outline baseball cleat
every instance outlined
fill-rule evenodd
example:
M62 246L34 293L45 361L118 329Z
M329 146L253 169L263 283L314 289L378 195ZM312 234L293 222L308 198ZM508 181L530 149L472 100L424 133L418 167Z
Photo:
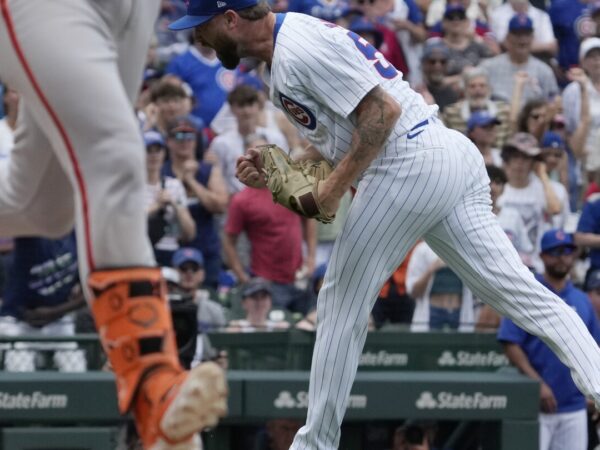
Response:
M200 365L191 370L163 414L159 424L160 436L150 450L201 450L201 443L197 433L206 428L215 426L218 422L219 418L225 416L227 409L227 386L224 371L215 363L209 362Z

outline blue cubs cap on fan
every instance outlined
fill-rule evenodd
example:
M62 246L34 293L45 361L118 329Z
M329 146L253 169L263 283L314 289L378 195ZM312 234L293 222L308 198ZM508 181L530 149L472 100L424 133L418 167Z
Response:
M561 136L557 133L550 131L546 131L543 136L541 146L543 148L554 148L565 149L565 144Z
M501 121L497 119L497 118L486 111L477 111L472 114L468 120L467 125L467 129L470 133L475 127L481 127L493 124L500 125Z
M159 132L150 130L144 133L143 136L146 148L147 147L151 145L159 145L163 147L167 146L166 145L164 140L162 136Z
M515 14L511 19L509 23L509 32L513 32L526 31L533 32L533 22L531 18L525 14L521 13L519 14Z
M560 247L569 247L576 248L572 234L567 233L560 229L553 229L544 233L542 237L541 244L541 251L546 252L555 248Z
M204 266L204 259L202 253L198 250L194 248L187 247L178 249L174 254L172 260L172 266L178 268L183 264L187 262L193 262L197 264L202 267Z
M215 16L223 13L228 10L238 10L254 6L258 4L258 0L186 0L187 8L186 15L171 23L168 28L171 30L181 30L196 27L208 21Z

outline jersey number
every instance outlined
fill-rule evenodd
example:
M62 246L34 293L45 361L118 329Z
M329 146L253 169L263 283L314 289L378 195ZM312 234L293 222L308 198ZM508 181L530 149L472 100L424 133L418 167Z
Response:
M370 61L374 61L374 67L383 78L390 79L396 77L398 73L394 66L387 61L381 52L380 52L365 39L352 31L348 31L348 35L354 42L358 50Z

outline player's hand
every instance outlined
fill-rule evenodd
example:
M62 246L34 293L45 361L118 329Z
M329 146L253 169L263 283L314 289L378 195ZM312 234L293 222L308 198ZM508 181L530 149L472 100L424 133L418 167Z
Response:
M550 387L546 383L542 382L540 389L540 396L541 408L542 412L547 413L555 413L557 409L557 405L556 400L552 391Z
M260 151L254 148L249 148L246 153L246 154L238 158L236 164L236 177L245 185L255 188L262 188L266 187L266 181L262 169L262 164L260 158Z
M439 258L434 262L432 263L431 268L432 273L436 272L437 271L442 268L446 267L448 265L440 258Z
M326 179L318 183L317 190L317 195L318 201L323 211L331 216L335 215L335 214L339 207L341 199L332 189L327 179Z

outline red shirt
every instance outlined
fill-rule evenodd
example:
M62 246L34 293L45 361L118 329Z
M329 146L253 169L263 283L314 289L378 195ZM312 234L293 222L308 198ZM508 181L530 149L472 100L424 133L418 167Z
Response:
M302 226L300 217L284 207L273 202L271 192L267 189L256 189L247 187L232 198L229 208L225 230L228 234L237 235L245 231L251 244L251 272L268 280L287 284L295 281L295 274L302 264Z

